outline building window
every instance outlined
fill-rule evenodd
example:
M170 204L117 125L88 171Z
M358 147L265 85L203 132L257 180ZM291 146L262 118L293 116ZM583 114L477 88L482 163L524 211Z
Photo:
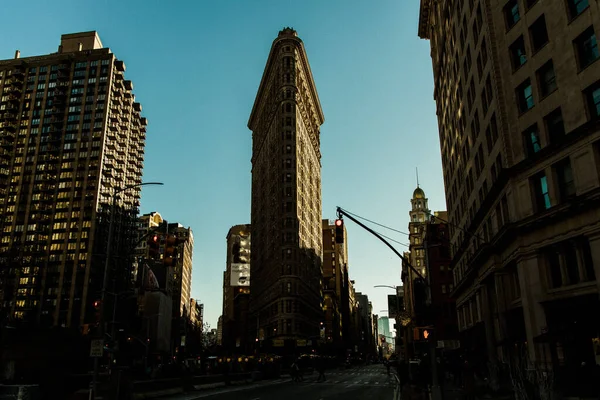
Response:
M524 42L523 36L521 36L511 44L510 48L509 48L512 66L514 71L516 70L526 63L527 59Z
M544 171L538 174L531 178L534 192L534 199L537 212L542 211L550 208L551 206L550 198L548 188L547 178Z
M572 285L582 282L591 281L595 280L595 273L588 239L584 237L571 239L548 247L542 251L544 255L549 271L549 283L551 287L556 288Z
M513 26L520 20L519 6L517 0L511 0L504 6L504 12L507 29L509 29Z
M523 113L534 107L534 102L531 83L529 79L525 80L517 89L517 95L519 110L522 114Z
M560 201L564 202L576 195L576 191L574 178L573 173L571 166L570 160L571 159L567 158L559 162L554 165L554 169L556 174L559 194Z
M564 136L565 132L561 109L559 108L550 113L546 116L544 118L546 129L550 143L556 143L560 141Z
M591 119L594 120L600 118L600 82L597 82L585 92L589 113Z
M523 133L524 142L527 156L531 157L541 150L541 145L539 131L537 125L538 124L534 124L525 131Z
M540 91L540 96L545 97L557 89L556 78L552 60L550 60L545 64L537 71L537 75Z
M579 64L579 69L584 69L600 57L596 38L593 27L592 25L581 34L575 39L574 44L577 52L577 56Z
M531 9L537 2L539 0L525 0L525 2L527 10Z
M588 5L588 0L567 0L567 3L569 11L569 15L572 20L574 18L581 14L584 10L588 8L589 4Z
M529 29L532 47L534 53L540 50L543 46L547 44L549 40L545 22L545 16L543 15L535 21L530 27Z

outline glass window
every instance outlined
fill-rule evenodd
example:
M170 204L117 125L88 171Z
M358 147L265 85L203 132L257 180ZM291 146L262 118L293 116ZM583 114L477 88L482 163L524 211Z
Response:
M526 153L529 157L533 156L533 155L541 150L541 146L539 132L537 125L534 125L529 128L523 133L525 143Z
M520 36L510 47L510 53L513 70L517 69L526 63L527 59L524 42L523 36Z
M600 81L591 88L587 90L587 101L591 119L596 119L600 118Z
M544 118L547 132L550 143L555 143L559 141L563 136L564 138L565 130L561 111L560 107L550 113Z
M571 198L576 195L575 183L569 157L565 159L566 160L561 161L554 166L556 173L559 192L560 200L565 201Z
M545 97L557 89L557 86L555 72L553 67L553 63L551 60L548 62L537 71L537 75L539 84L540 92L541 97Z
M580 14L589 6L588 1L589 0L567 0L569 10L570 18L574 18Z
M534 107L534 102L531 83L529 79L525 80L517 89L517 93L519 110L521 113L525 112Z
M548 188L547 178L545 172L541 172L541 173L533 177L533 180L536 208L537 211L542 211L551 208L551 203Z
M577 52L580 70L581 69L585 68L600 57L600 52L599 52L596 38L595 33L592 26L591 26L582 33L582 34L577 37L574 42Z
M504 6L504 11L507 29L509 29L513 26L520 20L520 16L518 2L517 0L511 0Z
M533 52L536 52L542 48L549 40L545 22L545 18L544 14L533 23L529 29L531 41Z

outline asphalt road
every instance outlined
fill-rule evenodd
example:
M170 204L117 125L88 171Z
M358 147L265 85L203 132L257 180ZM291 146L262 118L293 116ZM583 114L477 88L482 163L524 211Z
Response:
M200 392L170 397L169 400L193 400L197 399L216 400L358 400L366 399L373 400L392 400L394 391L394 377L387 375L386 368L382 365L372 365L348 369L327 370L325 374L326 382L317 382L318 373L305 376L303 382L292 382L289 378L229 388L218 389L208 392Z

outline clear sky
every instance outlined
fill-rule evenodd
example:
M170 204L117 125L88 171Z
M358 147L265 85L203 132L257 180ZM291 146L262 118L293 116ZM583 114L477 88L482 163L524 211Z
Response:
M226 234L232 225L250 222L251 136L247 122L273 39L284 26L294 27L304 42L326 120L321 128L323 217L333 219L338 205L354 213L406 232L412 193L416 186L415 167L419 169L421 187L425 190L431 210L445 210L445 205L429 45L417 36L419 1L377 0L211 0L38 0L4 2L0 27L0 59L12 58L17 48L23 57L55 52L64 33L97 30L103 43L127 64L126 79L133 80L136 97L148 119L144 181L164 181L164 187L148 187L143 191L141 212L158 211L168 220L192 227L195 239L191 295L205 304L205 320L215 327L222 305L222 279L225 266ZM350 276L356 281L356 289L370 296L375 314L387 309L387 289L373 289L377 284L400 285L400 260L375 238L348 220ZM406 235L376 229L406 244ZM407 249L397 244L399 252Z

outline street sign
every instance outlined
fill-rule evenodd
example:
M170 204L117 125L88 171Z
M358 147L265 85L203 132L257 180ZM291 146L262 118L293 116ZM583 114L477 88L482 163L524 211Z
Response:
M95 339L91 341L90 356L91 357L102 357L103 355L103 340L101 339Z
M284 345L284 340L280 339L274 339L273 342L273 346L276 347L283 347Z

